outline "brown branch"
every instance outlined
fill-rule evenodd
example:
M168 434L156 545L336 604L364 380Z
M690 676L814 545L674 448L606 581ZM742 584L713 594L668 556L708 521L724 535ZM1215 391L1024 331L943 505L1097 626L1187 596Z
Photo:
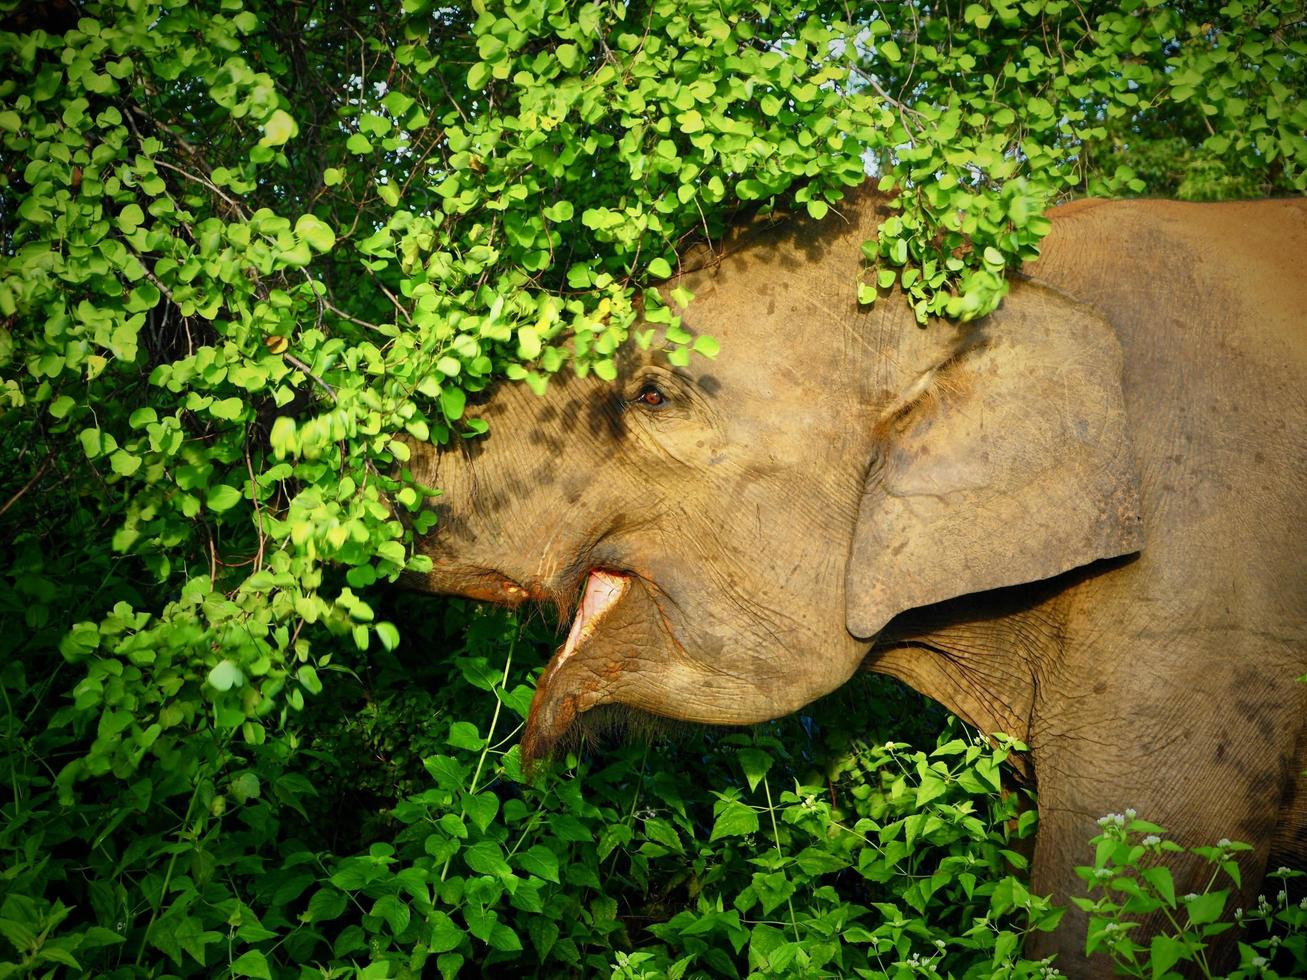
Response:
M333 402L337 402L338 398L333 388L326 382L318 376L302 361L293 355L285 352L282 357L303 373L310 379L319 386L329 395Z
M244 456L251 484L251 493L256 515L256 522L258 537L258 548L255 556L253 569L255 573L261 570L265 546L265 538L263 528L261 509L258 499L258 488L253 469L249 449L248 431L244 449Z
M181 168L162 160L153 160L156 166L164 167L178 174L184 178L205 187L224 201L244 220L248 220L248 216L240 204L222 191L208 179L197 176Z
M44 461L29 481L13 495L0 509L0 518L33 487L51 466L54 460L55 452L51 450Z
M359 319L339 309L324 296L318 298L324 307L337 316L345 320L365 328L385 334L385 329L379 325Z
M412 326L412 320L407 311L389 289L379 282L376 284L392 303L403 318Z

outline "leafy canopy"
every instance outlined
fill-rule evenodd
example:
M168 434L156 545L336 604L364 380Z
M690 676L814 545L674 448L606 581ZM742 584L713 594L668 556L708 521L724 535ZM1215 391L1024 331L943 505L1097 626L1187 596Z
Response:
M14 861L0 926L26 968L78 959L131 971L156 953L202 973L221 961L219 937L236 930L230 970L259 977L317 955L344 964L384 924L395 944L377 946L377 962L398 963L420 926L427 951L461 957L513 946L489 915L510 893L485 884L438 892L444 919L397 896L449 881L450 855L434 870L406 851L406 877L335 934L325 927L383 874L286 912L312 884L346 872L307 806L314 772L302 752L328 725L312 708L329 685L348 693L415 635L434 657L463 641L402 620L380 582L424 566L412 543L432 527L428 488L406 468L412 444L484 432L466 399L502 377L542 386L559 369L613 375L612 354L633 329L635 292L674 272L680 248L760 209L804 209L820 219L870 170L900 206L871 244L859 300L912 303L918 315L982 316L1002 297L1004 272L1036 253L1047 203L1071 193L1158 193L1200 198L1303 191L1307 159L1302 8L1293 2L1067 4L1064 0L872 6L743 0L442 5L286 4L263 0L121 0L40 5L0 1L0 378L0 517L6 538L0 606L10 806L3 846ZM465 882L506 879L486 840L502 846L509 825L534 863L514 866L531 881L554 882L546 850L569 856L509 813L514 765L467 732L468 692L517 687L453 680L444 724L453 747L481 753L469 782L436 761L429 815L454 839L480 813ZM40 857L42 842L94 852L92 900L68 921L80 865ZM647 292L646 316L667 323L671 359L715 353ZM241 891L267 863L301 884L259 899L278 914L261 923ZM375 848L349 868L385 869L395 855ZM596 926L587 941L604 951L613 931Z

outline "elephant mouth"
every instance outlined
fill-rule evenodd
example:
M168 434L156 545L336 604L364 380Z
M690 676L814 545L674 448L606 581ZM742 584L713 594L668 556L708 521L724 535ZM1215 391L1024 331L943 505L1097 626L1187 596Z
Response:
M580 601L563 648L557 654L550 667L560 667L592 636L601 620L622 598L630 587L631 581L628 575L594 569L589 575Z
M662 620L647 584L636 575L594 568L588 575L565 642L552 658L537 683L522 742L522 757L529 766L551 756L581 714L600 704L613 700L620 675L638 668L640 639L647 638L649 626Z

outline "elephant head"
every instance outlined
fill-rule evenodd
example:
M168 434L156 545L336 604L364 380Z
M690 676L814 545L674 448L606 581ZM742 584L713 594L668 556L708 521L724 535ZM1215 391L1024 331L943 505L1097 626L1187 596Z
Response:
M420 546L435 562L419 587L510 604L534 599L575 611L569 634L539 682L522 748L528 760L547 753L583 713L613 703L678 720L731 724L759 722L792 712L841 685L859 668L875 635L900 611L969 593L1035 580L1140 548L1137 481L1123 416L1120 349L1109 325L1089 309L1043 287L1019 283L1001 310L978 324L918 324L897 294L866 308L855 303L860 241L873 237L884 203L865 192L824 223L797 219L740 230L704 265L677 280L695 294L684 325L720 341L721 357L673 368L657 347L623 350L617 379L560 377L542 399L520 386L502 385L483 406L491 434L479 441L413 453L414 476L442 489L437 528Z

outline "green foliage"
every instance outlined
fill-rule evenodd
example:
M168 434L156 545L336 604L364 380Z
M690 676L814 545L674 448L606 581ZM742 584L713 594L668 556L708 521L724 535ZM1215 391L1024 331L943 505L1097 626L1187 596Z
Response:
M878 243L863 248L881 267L880 287L899 281L921 317L940 313L967 318L989 312L1005 292L1002 274L1016 263L1034 257L1050 225L1042 213L1051 202L1072 194L1173 196L1201 200L1303 192L1307 187L1307 37L1301 0L1265 3L1173 3L1156 0L1079 4L1064 0L987 1L913 5L871 18L857 40L861 66L854 78L883 95L896 120L883 148L871 138L883 189L899 191L902 214L885 222Z
M517 632L505 619L430 602L411 616L384 584L425 566L414 544L433 527L431 475L410 465L413 444L484 433L468 398L507 378L539 388L562 368L611 376L641 288L676 271L679 249L755 212L799 210L822 219L873 164L901 209L865 251L864 302L897 280L919 314L981 315L1002 297L1002 272L1036 251L1046 202L1071 190L1218 196L1303 189L1302 12L1290 3L1083 8L1048 2L845 9L813 2L477 3L332 4L329 14L268 0L123 0L45 5L0 1L0 360L1 692L4 696L0 974L205 975L388 975L480 969L641 973L855 971L1022 971L1018 939L1055 916L1013 879L991 750L950 738L932 753L815 743L797 722L667 757L629 748L531 787L520 782L510 747L527 698L528 670L498 667ZM672 361L719 353L646 292L646 317L666 324Z
M1307 897L1290 900L1290 883L1307 878L1307 873L1282 867L1267 874L1266 887L1280 886L1273 902L1260 895L1256 910L1230 909L1232 893L1242 885L1237 855L1252 848L1246 844L1223 840L1212 846L1193 847L1187 852L1211 864L1213 871L1203 892L1177 895L1172 873L1165 863L1168 857L1185 853L1185 848L1166 838L1164 829L1129 812L1104 817L1098 822L1104 831L1095 839L1095 865L1077 869L1091 893L1102 890L1102 896L1075 900L1090 916L1086 950L1107 952L1120 975L1165 980L1189 975L1216 976L1207 953L1212 939L1237 926L1245 930L1236 969L1218 975L1234 978L1270 978L1303 976L1307 971ZM1164 921L1146 947L1135 941L1131 934L1145 916Z
M851 712L839 700L808 718L766 726L750 735L720 733L658 748L631 744L566 767L534 785L522 782L515 741L530 701L529 671L516 665L527 649L537 662L551 632L455 602L433 626L429 600L404 600L392 610L409 635L450 648L445 658L372 651L343 657L338 677L306 711L305 725L250 747L215 734L174 746L170 758L143 764L134 782L95 781L66 801L38 760L55 756L68 737L55 726L23 732L31 750L6 752L15 798L0 837L11 863L0 893L0 930L11 945L11 966L36 970L55 964L101 976L354 976L480 975L749 976L856 975L1027 975L1039 968L1019 959L1022 936L1058 918L1015 877L1026 861L1017 842L1034 824L1021 796L997 794L999 767L1009 751L947 729L930 752L862 741L866 719L841 728ZM51 708L31 703L39 689L10 668L3 687L21 716ZM867 679L881 703L904 697L920 712L921 700L886 681ZM215 779L209 761L231 767Z

